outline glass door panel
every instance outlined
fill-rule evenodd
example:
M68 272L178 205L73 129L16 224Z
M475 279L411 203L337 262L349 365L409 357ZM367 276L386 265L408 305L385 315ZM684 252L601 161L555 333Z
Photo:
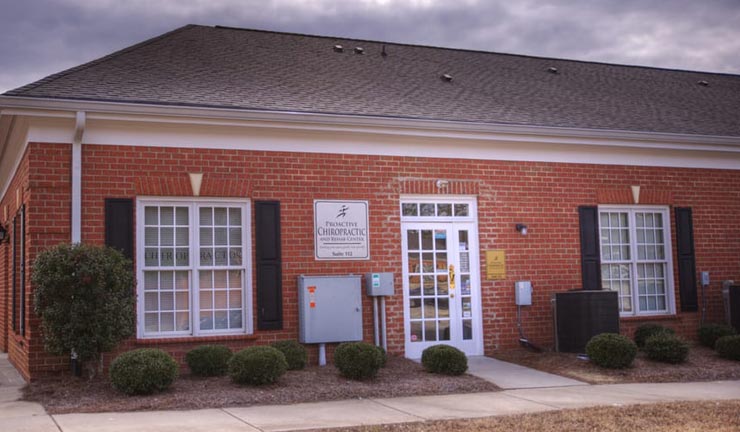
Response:
M469 340L473 339L473 327L472 323L473 313L473 309L472 286L470 260L469 241L469 234L468 230L461 229L457 230L458 244L458 252L460 267L459 273L460 283L459 299L460 305L460 329L461 333L459 336L464 340Z
M406 229L406 258L407 264L408 308L407 314L410 324L410 341L420 343L450 340L450 302L448 281L447 244L448 234L447 229L421 229Z

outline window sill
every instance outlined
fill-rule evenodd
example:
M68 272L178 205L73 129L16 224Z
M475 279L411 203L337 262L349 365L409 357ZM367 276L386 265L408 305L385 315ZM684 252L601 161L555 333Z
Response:
M674 314L670 314L668 315L648 315L626 316L621 316L620 321L632 322L635 321L671 321L680 319L678 315Z
M169 344L192 343L194 342L201 343L236 341L253 341L259 338L253 334L231 334L233 335L203 336L191 336L181 337L136 339L136 345L156 345Z

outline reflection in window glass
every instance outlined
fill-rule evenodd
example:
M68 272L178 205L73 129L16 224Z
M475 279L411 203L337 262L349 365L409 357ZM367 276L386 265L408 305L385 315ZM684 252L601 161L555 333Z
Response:
M402 215L405 216L418 216L418 204L416 203L403 203L402 206Z
M420 215L423 216L428 216L432 217L435 216L435 204L429 203L421 203L420 206Z
M447 217L452 216L452 204L437 204L437 216L442 217Z

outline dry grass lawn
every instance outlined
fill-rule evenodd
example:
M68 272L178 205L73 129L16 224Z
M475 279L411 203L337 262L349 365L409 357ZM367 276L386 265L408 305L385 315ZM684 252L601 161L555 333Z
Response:
M450 431L489 432L562 432L585 431L612 432L632 431L667 432L680 431L685 432L704 431L723 432L740 431L740 400L715 402L682 402L614 407L601 407L521 415L494 417L466 420L429 421L414 423L334 429L330 431L365 432L396 431L401 432L446 432Z
M652 383L727 380L740 380L740 362L720 358L713 350L699 345L692 345L690 350L688 359L685 363L676 365L657 362L647 359L643 353L639 353L631 368L619 370L601 368L587 361L579 360L575 354L550 352L536 353L522 349L514 351L495 354L496 358L514 363L595 384L648 382Z

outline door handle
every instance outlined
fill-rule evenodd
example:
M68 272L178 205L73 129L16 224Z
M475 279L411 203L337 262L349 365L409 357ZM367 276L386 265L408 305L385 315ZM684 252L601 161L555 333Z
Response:
M449 281L449 289L454 291L455 287L455 269L453 264L450 264L448 269Z

